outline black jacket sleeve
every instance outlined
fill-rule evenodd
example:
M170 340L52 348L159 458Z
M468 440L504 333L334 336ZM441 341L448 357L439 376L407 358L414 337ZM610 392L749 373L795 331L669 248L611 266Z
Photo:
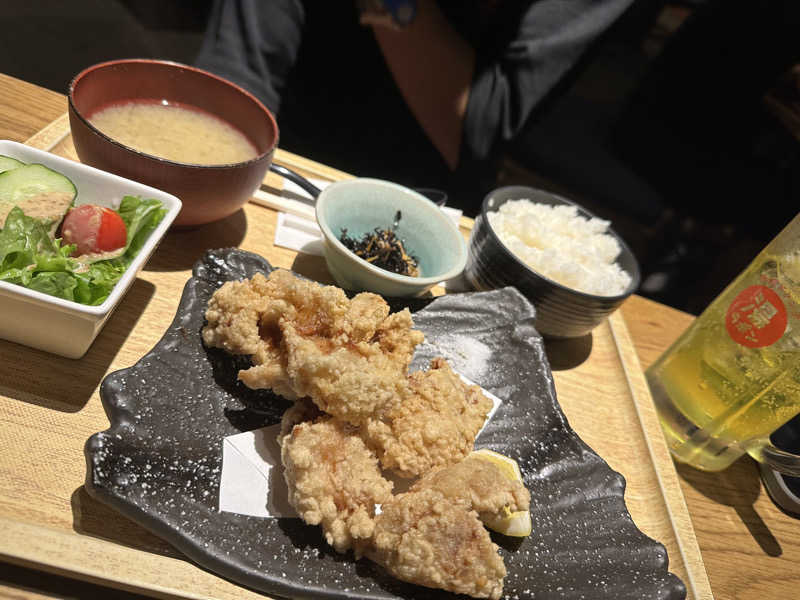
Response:
M216 0L212 9L204 40L195 64L201 68L220 74L240 85L261 99L273 113L278 113L282 94L290 71L295 63L302 39L305 16L304 4L299 0Z
M502 41L477 48L476 69L471 89L464 123L461 154L461 163L480 161L492 155L497 144L510 141L519 133L536 106L578 60L589 45L625 11L633 0L541 0L528 4L521 14L517 13L518 23L504 24L511 33Z

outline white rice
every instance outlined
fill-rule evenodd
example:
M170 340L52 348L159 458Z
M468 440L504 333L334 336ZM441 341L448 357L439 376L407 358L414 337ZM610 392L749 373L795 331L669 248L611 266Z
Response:
M521 260L535 271L569 288L596 295L611 296L620 294L626 290L631 281L630 275L621 269L615 261L621 250L617 240L606 232L610 222L596 218L588 219L578 214L576 206L539 204L526 199L507 201L496 211L488 213L489 223L502 242Z

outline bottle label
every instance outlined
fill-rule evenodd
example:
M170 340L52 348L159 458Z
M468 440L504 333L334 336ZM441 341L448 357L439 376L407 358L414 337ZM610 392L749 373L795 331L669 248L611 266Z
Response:
M732 339L737 343L750 348L758 348L772 345L781 338L786 330L788 319L787 311L783 302L777 293L768 287L761 285L751 285L740 292L730 305L726 314L725 322L727 331Z

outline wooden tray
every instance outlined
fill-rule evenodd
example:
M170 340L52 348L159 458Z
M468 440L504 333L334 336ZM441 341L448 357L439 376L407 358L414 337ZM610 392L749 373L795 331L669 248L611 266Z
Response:
M164 542L88 496L83 487L85 472L83 445L90 435L109 427L98 394L98 385L107 372L131 366L159 340L172 318L192 264L209 247L237 246L267 257L275 266L290 268L324 282L332 282L322 260L273 246L276 211L252 202L239 214L197 230L170 232L83 359L76 362L0 340L0 361L4 373L0 384L0 488L0 559L15 563L164 598L264 598L259 594L239 587L191 564ZM639 362L620 310L616 312L586 339L547 345L559 400L574 430L627 480L626 503L638 528L667 547L671 570L686 583L690 598L707 600L713 597L673 463L666 447ZM65 115L28 140L29 144L77 160ZM280 150L275 160L310 175L331 180L343 178L346 174ZM264 180L275 196L280 194L281 178L270 175ZM472 221L463 219L465 234Z

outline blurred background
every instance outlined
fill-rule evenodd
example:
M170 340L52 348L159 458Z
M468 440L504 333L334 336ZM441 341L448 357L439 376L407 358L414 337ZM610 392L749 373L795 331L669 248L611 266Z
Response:
M501 158L497 184L529 184L560 192L609 220L632 248L643 267L644 276L640 294L696 315L796 213L800 187L800 72L791 70L800 60L797 0L734 2L710 0L638 0L532 117L525 143L509 147ZM64 94L73 75L93 63L115 58L148 57L192 63L199 49L211 5L211 0L24 0L0 1L0 71ZM359 165L332 165L357 174Z
M208 0L72 0L68 2L57 0L3 0L0 4L0 22L5 32L0 38L0 69L5 73L65 94L71 78L85 67L104 60L135 57L169 59L191 64L198 51L212 2Z

